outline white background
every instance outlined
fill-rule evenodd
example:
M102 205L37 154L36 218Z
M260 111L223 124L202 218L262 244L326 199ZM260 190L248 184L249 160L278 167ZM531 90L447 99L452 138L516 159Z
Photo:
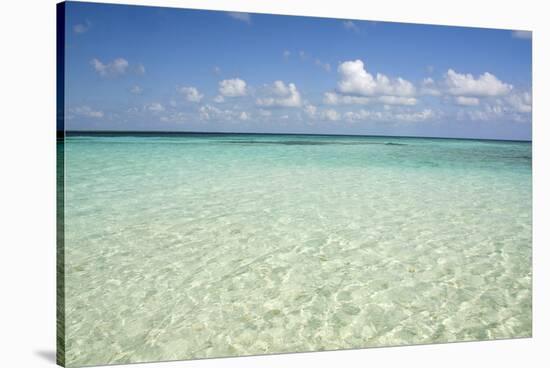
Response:
M0 165L0 367L54 367L55 338L55 0L13 0L1 2L0 18ZM533 30L534 78L533 152L534 156L534 337L530 339L325 352L148 364L146 367L291 367L313 366L330 367L341 365L353 367L405 366L410 367L536 367L549 366L550 344L549 302L550 264L549 238L550 212L548 168L550 164L549 108L550 30L544 1L442 0L382 0L374 1L332 0L328 1L314 0L184 0L130 1L135 4L143 4L332 17ZM402 55L396 49L396 57L407 57Z

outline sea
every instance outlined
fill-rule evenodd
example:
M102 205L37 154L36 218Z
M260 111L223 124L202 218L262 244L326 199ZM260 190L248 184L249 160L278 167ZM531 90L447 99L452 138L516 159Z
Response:
M201 133L71 132L58 144L64 153L64 262L63 266L65 350L67 366L129 363L234 356L530 337L532 333L532 142L402 137Z

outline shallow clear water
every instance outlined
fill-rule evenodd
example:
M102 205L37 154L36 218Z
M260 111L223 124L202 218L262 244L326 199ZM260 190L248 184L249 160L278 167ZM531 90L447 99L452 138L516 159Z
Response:
M531 143L514 142L378 137L342 137L261 135L183 135L133 136L74 136L66 139L65 210L66 359L69 366L382 346L531 336Z

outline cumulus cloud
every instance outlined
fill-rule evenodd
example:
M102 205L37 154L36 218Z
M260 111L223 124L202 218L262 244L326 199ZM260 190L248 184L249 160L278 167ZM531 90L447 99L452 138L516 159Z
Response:
M460 120L485 121L493 121L505 119L522 123L531 121L530 114L533 108L531 107L532 99L530 92L519 92L508 95L503 98L492 99L486 102L481 107L481 100L479 108L475 109L461 110L457 112L457 118Z
M239 115L239 119L245 121L245 120L249 120L250 116L248 112L242 111Z
M323 103L330 105L335 105L358 104L367 104L372 102L372 98L368 97L343 95L333 92L326 92L324 94Z
M177 123L184 122L189 118L187 113L183 112L181 112L175 111L177 112L172 112L160 117L161 122Z
M447 88L447 92L452 95L481 97L494 96L499 96L507 94L513 89L513 86L502 82L497 77L490 73L486 72L476 78L471 74L463 74L455 72L453 69L449 69L445 76L445 83Z
M420 111L404 112L398 112L394 113L390 111L372 111L362 109L358 111L352 111L344 113L344 119L351 122L360 121L368 121L393 122L399 122L410 123L421 122L433 119L436 115L434 111L430 109L425 109Z
M393 117L395 120L407 122L416 122L425 121L431 119L435 117L435 114L433 110L429 109L424 109L424 110L416 112L400 113L396 113Z
M413 96L416 91L414 85L410 82L404 79L400 78L391 79L385 75L379 73L374 76L367 72L363 61L359 60L352 61L345 61L339 65L338 70L340 77L338 84L338 88L341 93L368 96L382 95L391 96Z
M383 113L378 111L371 111L360 109L362 110L356 111L349 111L344 113L344 119L350 122L372 120L374 116L375 116L379 117L378 121L379 120Z
M201 120L209 120L221 114L222 110L210 105L204 105L199 108L199 116Z
M95 110L88 106L85 105L83 106L76 107L70 110L73 114L85 117L100 119L104 117L104 112L99 110Z
M432 78L424 78L421 84L421 86L420 93L424 95L438 96L442 94L441 93L437 86L435 82Z
M123 58L117 58L110 62L106 63L101 62L99 59L95 58L89 61L93 68L100 76L104 77L108 77L108 76L112 77L121 75L126 73L127 67L128 69L129 64L127 60Z
M456 97L455 98L455 102L457 105L466 106L475 106L479 105L479 98L475 97L468 97L462 96L458 96Z
M213 102L219 103L223 103L225 100L225 98L221 95L217 95L213 100L215 101Z
M516 31L512 31L512 37L522 39L532 39L532 32L530 31L518 30L514 30Z
M284 50L283 53L283 58L286 60L288 60L291 55L291 52L288 50Z
M409 106L416 105L417 103L417 99L413 97L393 96L380 96L378 99L379 102L390 105L405 105Z
M182 94L187 101L197 103L201 101L204 96L204 95L199 92L197 88L190 86L191 87L185 86L181 87L178 87L177 90L180 94Z
M261 106L272 107L300 107L302 103L301 100L301 96L295 84L290 82L288 85L279 80L274 82L272 86L269 88L270 96L262 98L258 98L256 101L257 105Z
M353 21L347 20L342 23L344 28L351 31L355 32L359 32L359 28L358 27Z
M335 109L328 109L320 110L315 106L311 104L306 104L303 109L304 112L309 119L314 119L330 121L338 121L343 120L350 122L370 121L377 122L400 123L411 123L428 121L434 119L437 115L433 110L428 108L416 111L410 111L404 110L392 111L388 106L384 106L384 110L371 110L363 109L352 111L339 111Z
M313 105L309 104L308 103L305 107L304 105L304 111L308 117L313 118L316 116L317 111L317 107Z
M304 112L309 119L314 119L330 121L340 121L342 118L342 114L338 111L332 108L328 109L320 110L315 106L311 104L306 104L303 109Z
M320 118L324 120L333 121L339 121L341 118L341 114L337 111L333 109L328 109L320 112Z
M220 120L233 121L238 120L245 121L251 119L250 113L245 111L238 111L230 109L221 109L217 107L208 104L200 107L199 110L199 116L200 120Z
M364 105L374 103L380 103L390 105L405 105L409 106L416 105L418 101L415 97L393 96L377 96L369 97L350 95L344 95L333 92L327 92L324 94L323 103L330 105L346 105L355 104Z
M154 102L145 106L145 109L152 112L160 112L165 111L165 110L164 106L160 103L156 102Z
M506 108L502 105L502 101L497 100L495 104L491 104L487 103L479 109L467 110L462 110L458 111L457 116L458 120L486 121L501 119L503 115L506 111Z
M251 16L249 13L239 12L227 12L228 16L234 19L250 24L251 22Z
M522 92L524 93L519 93L511 95L507 98L507 101L511 107L513 109L518 112L527 113L532 111L532 99L531 94L527 92Z
M219 82L219 92L221 96L228 97L234 97L245 96L247 92L247 85L244 80L237 78L229 79L223 80Z

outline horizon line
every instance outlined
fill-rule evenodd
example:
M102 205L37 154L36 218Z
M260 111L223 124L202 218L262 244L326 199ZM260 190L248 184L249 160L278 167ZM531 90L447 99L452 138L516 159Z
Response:
M199 131L174 131L152 130L66 130L62 131L57 131L57 138L63 137L62 132L64 135L77 134L135 134L139 135L152 134L195 134L214 135L218 134L249 135L287 135L296 136L300 135L311 136L363 137L397 138L443 139L470 140L492 141L521 142L532 143L532 139L513 139L487 138L440 136L419 136L397 135L359 134L347 134L315 133L295 133L249 132Z

